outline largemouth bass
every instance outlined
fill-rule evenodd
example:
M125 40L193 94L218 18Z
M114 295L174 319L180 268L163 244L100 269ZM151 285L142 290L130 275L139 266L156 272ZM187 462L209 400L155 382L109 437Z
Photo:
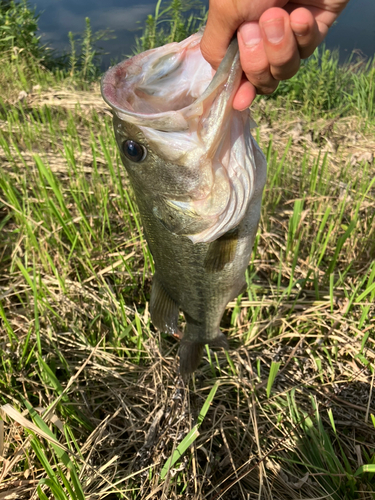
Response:
M185 374L193 372L199 365L205 344L228 349L227 339L220 329L220 322L227 304L243 291L245 286L245 271L248 266L260 216L262 192L266 179L266 162L263 154L250 133L250 128L255 125L248 110L240 112L232 109L232 101L241 79L242 72L236 39L232 41L220 66L215 74L200 52L200 42L202 34L198 33L179 43L172 43L137 55L111 68L102 78L102 95L113 111L114 130L122 161L126 169L137 200L146 238L155 262L155 274L153 278L150 302L151 321L158 330L174 334L178 333L179 308L184 314L186 325L180 348L180 373Z

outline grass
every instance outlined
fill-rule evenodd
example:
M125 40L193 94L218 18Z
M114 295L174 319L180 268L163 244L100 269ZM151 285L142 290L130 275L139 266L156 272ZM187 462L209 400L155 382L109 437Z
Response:
M309 59L302 61L300 71L292 79L281 82L277 90L270 96L262 97L266 99L275 100L286 109L298 110L311 121L324 117L334 119L343 116L359 115L370 121L374 121L375 99L375 88L374 84L375 66L374 58L367 60L357 54L353 54L345 64L339 64L339 52L326 49L324 45L320 46Z
M153 263L140 229L139 215L115 146L110 119L98 94L57 89L49 92L35 91L19 102L2 104L0 144L0 223L2 238L0 244L1 356L0 395L3 419L0 436L3 465L0 490L29 498L129 498L223 498L229 494L244 498L330 498L335 499L374 498L375 409L372 398L375 331L374 314L375 282L374 167L356 154L374 150L373 125L356 116L339 118L328 129L325 117L312 122L263 100L253 107L259 126L256 135L269 160L269 174L255 254L247 272L248 291L231 304L222 324L232 344L229 354L212 352L187 385L177 377L177 341L155 332L149 319L148 304Z
M374 393L375 329L375 179L374 175L375 125L371 98L373 63L359 64L346 81L333 57L311 62L273 99L260 99L253 105L257 139L268 158L269 170L259 230L247 275L248 291L229 304L222 325L232 347L228 353L208 351L200 368L187 383L178 377L178 341L153 330L148 308L153 262L142 233L138 211L116 148L109 114L99 95L98 84L79 80L80 70L49 71L38 59L25 59L20 52L14 59L4 58L0 76L5 88L0 105L0 410L0 499L150 499L315 499L346 500L375 498L375 416ZM338 81L347 85L335 102ZM309 87L317 90L309 103ZM92 59L87 49L88 73ZM327 87L317 85L320 77Z
M196 32L205 25L207 18L207 9L198 1L190 1L172 0L167 4L163 4L163 0L157 0L154 15L150 14L147 18L141 36L136 36L134 52L137 53L164 45L171 42L179 42Z

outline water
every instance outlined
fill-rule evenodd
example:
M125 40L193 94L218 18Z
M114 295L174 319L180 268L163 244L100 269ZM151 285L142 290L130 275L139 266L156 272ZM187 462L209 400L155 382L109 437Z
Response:
M111 60L120 60L131 53L134 46L134 37L141 34L140 28L149 14L153 14L156 0L145 0L137 4L132 0L91 0L87 1L67 0L32 0L37 8L37 12L41 13L39 24L43 42L59 51L69 51L68 32L81 33L85 27L85 17L89 17L94 31L108 28L114 30L115 39L98 42L107 54L103 56L103 70L110 65ZM369 58L375 54L375 0L351 0L337 22L330 30L326 40L327 48L340 48L340 57L343 62L356 48ZM203 4L208 5L206 0Z
M119 61L126 56L132 54L132 48L134 44L135 34L140 35L142 32L140 28L148 15L154 12L156 0L145 0L141 3L136 3L130 0L91 0L87 1L67 0L31 0L40 14L39 23L39 33L42 37L42 42L61 53L70 50L68 35L69 30L76 35L81 35L85 28L85 18L89 16L93 32L108 29L113 30L112 36L117 37L106 41L100 40L97 45L104 50L103 63L103 69L109 66L111 60Z
M366 57L373 57L375 53L375 0L351 0L339 18L337 22L330 30L326 40L326 45L330 48L339 48L340 52L341 60L346 60L353 50L360 50Z

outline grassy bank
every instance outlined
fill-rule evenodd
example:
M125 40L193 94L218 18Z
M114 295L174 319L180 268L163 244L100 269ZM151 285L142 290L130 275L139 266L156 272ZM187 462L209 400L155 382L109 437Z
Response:
M343 68L325 52L315 55L295 78L282 86L277 96L257 101L252 111L260 127L254 132L268 159L269 171L257 241L247 275L249 289L229 306L222 324L231 344L229 353L208 351L198 372L186 384L177 376L178 341L153 330L148 309L153 262L144 239L136 205L116 149L110 115L100 97L97 82L82 79L78 71L45 65L42 57L26 57L13 50L14 58L2 55L0 79L6 89L0 105L0 405L0 499L144 499L153 498L230 499L375 499L375 442L374 366L375 352L375 178L374 153L375 149L373 65L356 61L354 69Z

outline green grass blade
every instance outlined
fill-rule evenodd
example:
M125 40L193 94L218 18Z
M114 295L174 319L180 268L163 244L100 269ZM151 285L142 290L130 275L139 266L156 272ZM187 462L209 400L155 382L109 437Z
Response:
M166 476L171 467L181 458L188 448L192 445L199 435L198 430L203 421L212 402L217 390L220 384L217 381L212 388L199 414L197 419L197 423L185 437L177 447L174 451L172 455L165 463L161 471L160 476L161 480L165 479Z
M270 396L272 387L278 373L281 363L282 362L275 362L273 361L271 365L267 383L267 387L266 391L268 399Z
M354 474L354 477L356 477L363 474L364 473L375 473L375 464L366 464L364 465L359 467Z

